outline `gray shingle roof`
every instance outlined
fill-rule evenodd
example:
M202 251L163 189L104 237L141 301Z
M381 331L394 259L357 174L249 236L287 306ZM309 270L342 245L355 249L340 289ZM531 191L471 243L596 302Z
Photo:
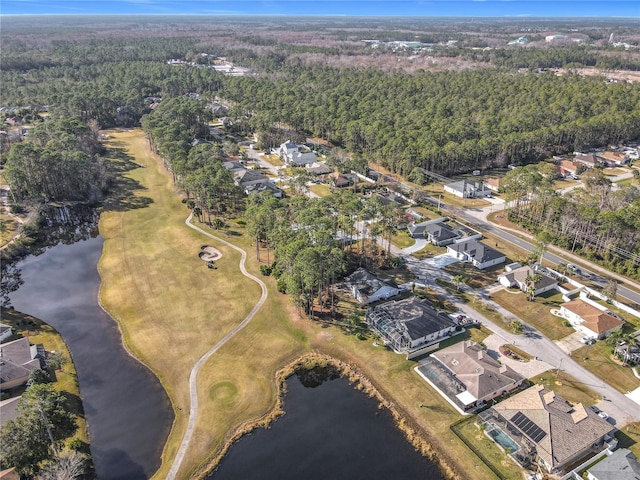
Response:
M640 480L640 464L634 454L627 449L622 448L613 452L613 454L589 469L588 472L598 480Z

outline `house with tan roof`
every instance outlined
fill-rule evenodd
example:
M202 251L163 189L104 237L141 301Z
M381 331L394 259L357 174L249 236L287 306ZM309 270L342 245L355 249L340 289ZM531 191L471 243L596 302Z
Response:
M601 153L601 157L607 160L610 165L623 165L627 163L629 159L629 155L625 152L609 151Z
M496 397L519 388L526 379L506 365L500 363L490 356L476 343L470 340L465 340L431 354L431 359L415 369L424 378L435 384L441 394L453 405L464 413L484 404ZM456 385L455 389L448 388L452 383ZM432 375L435 370L436 374Z
M608 312L602 307L586 301L581 298L578 298L561 305L561 313L570 323L572 327L586 334L587 336L599 339L605 338L611 334L615 330L619 329L624 325L624 321Z
M566 177L573 176L577 175L579 168L578 164L570 160L562 160L557 163L557 167L559 175Z
M504 179L503 178L495 177L484 178L484 185L489 189L495 192L498 192Z
M510 438L513 445L511 456L523 466L537 463L547 472L552 473L561 472L568 466L607 447L607 442L612 440L612 434L615 429L613 425L599 417L595 412L580 403L573 405L564 400L561 396L541 385L536 385L502 401L479 415L489 436L500 439L500 433Z

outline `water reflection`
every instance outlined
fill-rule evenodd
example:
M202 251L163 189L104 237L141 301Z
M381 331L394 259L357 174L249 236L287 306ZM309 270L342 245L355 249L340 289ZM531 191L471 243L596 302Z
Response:
M336 378L332 373L318 384L321 376L314 372L305 372L288 378L284 409L286 413L267 430L260 429L245 437L232 447L217 469L206 479L211 480L241 479L245 480L286 479L324 480L383 479L407 479L426 478L436 480L443 478L436 465L417 453L395 426L392 417L387 411L378 409L377 401L354 389L345 378ZM306 388L302 381L306 384L314 388Z
M166 393L152 373L127 353L122 346L120 333L114 321L97 304L100 281L97 266L102 250L103 239L96 234L95 222L84 223L75 218L66 218L70 231L65 233L55 222L51 225L61 243L54 246L44 246L37 254L26 257L11 269L12 284L7 284L7 289L19 287L6 295L17 310L37 317L50 324L60 332L68 346L75 364L86 418L88 423L92 454L97 475L101 480L118 479L136 480L150 478L159 466L161 452L173 420L173 414Z

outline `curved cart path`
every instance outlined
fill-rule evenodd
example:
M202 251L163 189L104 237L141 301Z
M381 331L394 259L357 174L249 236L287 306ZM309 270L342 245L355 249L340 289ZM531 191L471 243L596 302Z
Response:
M262 292L260 299L241 323L240 323L200 358L191 371L189 379L190 405L189 418L188 425L184 435L182 441L171 468L167 476L167 480L174 480L177 474L185 455L195 428L198 411L197 378L201 366L219 349L248 324L267 299L268 295L266 285L258 278L247 272L245 268L246 252L240 248L232 244L225 240L211 234L192 224L191 221L193 213L185 221L186 225L208 237L213 239L241 253L241 259L239 265L241 271L244 276L254 281L260 285Z

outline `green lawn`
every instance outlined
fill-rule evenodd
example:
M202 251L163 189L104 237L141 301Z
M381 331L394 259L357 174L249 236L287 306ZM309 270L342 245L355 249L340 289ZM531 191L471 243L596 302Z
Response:
M477 417L473 415L455 427L455 431L459 436L463 437L497 470L504 480L517 480L522 479L522 471L518 465L500 448L490 439L484 433L482 427L476 424ZM468 472L470 478L475 478L475 469L473 475Z
M329 186L324 184L313 184L308 187L310 191L314 193L320 197L326 197L331 195L332 194L331 190Z
M495 283L499 272L503 272L503 266L499 265L489 268L485 270L481 270L468 263L458 262L444 267L444 270L454 276L461 275L465 280L463 284L474 289L488 286Z
M550 339L557 340L562 338L575 332L575 330L569 326L563 326L561 318L553 316L550 312L551 308L558 308L563 303L561 294L555 290L549 291L535 298L534 302L529 302L523 292L511 293L506 290L500 290L492 294L492 299L497 303L521 319L541 332Z
M553 369L529 379L533 383L544 385L546 388L555 392L571 403L581 403L586 406L590 406L600 401L601 397L592 390L586 385L578 381L564 372Z
M261 158L265 160L268 163L274 166L283 166L284 164L282 160L276 155L272 155L270 154L268 155L262 155Z
M89 439L77 379L76 370L66 345L61 335L51 326L34 317L14 310L2 308L1 313L2 322L12 327L14 334L13 340L22 336L28 336L31 344L42 344L47 352L59 352L66 360L61 369L55 372L56 381L52 384L56 390L63 392L67 399L69 410L77 416L78 430L74 437L88 443Z
M608 345L605 341L598 341L593 345L585 346L573 352L572 355L573 359L607 383L621 392L625 394L634 389L640 387L640 379L635 377L630 367L626 367L619 364L611 358L611 353L612 347Z
M415 239L411 237L407 229L402 229L400 230L395 230L392 239L392 243L397 247L402 249L410 246L415 243Z

